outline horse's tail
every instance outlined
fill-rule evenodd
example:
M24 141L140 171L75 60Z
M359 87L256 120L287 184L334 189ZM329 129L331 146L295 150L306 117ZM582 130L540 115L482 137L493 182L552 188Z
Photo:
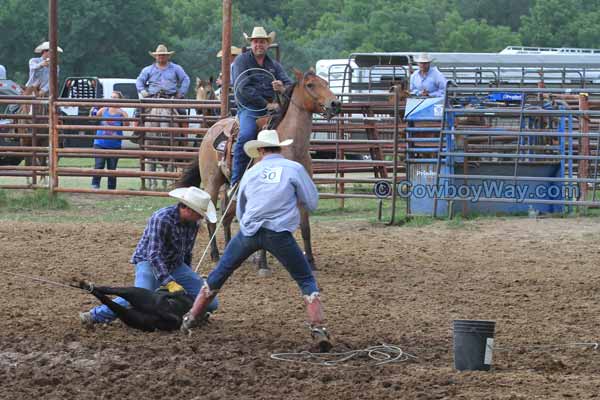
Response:
M181 177L174 185L176 187L186 187L193 186L200 187L201 182L201 178L199 166L199 159L196 157L192 163L184 171Z

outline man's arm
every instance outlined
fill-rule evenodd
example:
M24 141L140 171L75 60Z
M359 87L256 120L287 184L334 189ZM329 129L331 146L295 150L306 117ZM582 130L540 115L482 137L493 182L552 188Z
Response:
M154 275L162 287L173 280L168 270L168 267L163 257L166 246L166 241L171 232L170 226L163 220L159 218L151 218L149 222L150 236L148 243L148 256Z
M181 66L177 65L175 69L176 74L180 85L178 92L179 97L183 98L187 94L189 87L190 83L190 79L186 72L185 72Z
M436 70L435 78L436 76L435 82L436 90L432 91L429 95L435 97L440 97L444 96L447 84L447 80L443 74L438 70Z
M146 88L146 84L149 78L150 74L150 68L148 67L144 67L146 68L143 68L136 80L136 88L139 94L140 93L147 92ZM143 97L147 97L145 96L143 95Z
M31 58L29 62L29 66L30 70L37 70L48 65L49 63L49 61L45 59L40 60L35 58Z
M313 211L317 208L319 195L316 187L314 183L308 174L303 166L299 165L296 169L297 175L297 179L295 179L296 192L298 199L299 203L303 205L308 211Z
M286 73L283 68L281 64L277 62L274 62L275 68L275 74L276 80L280 80L283 84L283 85L287 87L292 85L294 83L293 82Z
M410 94L413 95L419 95L419 89L417 88L416 81L416 75L417 74L413 73L410 78Z

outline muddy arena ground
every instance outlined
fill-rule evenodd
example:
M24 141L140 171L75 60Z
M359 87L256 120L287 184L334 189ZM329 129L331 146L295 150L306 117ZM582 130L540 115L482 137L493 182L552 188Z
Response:
M0 399L577 399L598 398L600 383L600 349L565 345L600 340L599 252L600 219L531 219L482 219L455 225L439 222L423 227L389 227L363 222L314 223L315 250L320 269L318 273L329 327L335 338L335 351L358 349L389 342L418 357L416 361L372 367L366 358L334 367L271 360L271 353L310 350L309 334L304 324L304 307L296 287L283 269L276 264L273 277L261 280L250 263L237 272L220 294L221 307L211 324L188 337L175 333L141 333L118 323L90 330L81 327L76 313L97 304L94 298L79 291L45 285L4 275L0 311ZM127 261L144 227L140 224L81 224L6 222L0 223L0 252L2 269L64 282L78 276L100 283L126 287L133 280L133 271ZM496 349L491 372L458 372L453 369L452 326L453 319L488 319L496 321ZM194 257L198 261L207 239L200 234Z

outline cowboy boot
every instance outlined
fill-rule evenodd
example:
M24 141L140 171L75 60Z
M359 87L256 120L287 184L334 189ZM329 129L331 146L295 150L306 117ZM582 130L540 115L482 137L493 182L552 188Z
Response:
M182 333L189 334L191 333L191 329L200 326L208 320L206 310L216 296L218 291L210 289L207 283L205 282L194 302L189 312L184 315L180 329Z
M315 292L309 296L305 294L304 299L307 309L307 313L310 326L311 335L314 343L322 353L329 352L333 345L332 345L330 336L327 330L323 325L323 311L319 293Z

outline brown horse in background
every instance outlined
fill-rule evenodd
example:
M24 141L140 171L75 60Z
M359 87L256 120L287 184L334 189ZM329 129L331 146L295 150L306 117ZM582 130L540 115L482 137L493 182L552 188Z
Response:
M209 100L217 100L216 94L213 85L213 77L211 76L208 80L204 80L196 77L196 100L200 101ZM216 109L212 108L204 107L197 107L196 110L198 116L202 114L202 121L199 125L203 128L208 128L215 123L206 117L214 116L217 115Z
M291 146L282 148L282 155L287 158L298 162L304 166L308 173L312 177L312 162L309 152L313 113L318 113L330 118L339 113L341 104L328 86L327 82L318 76L312 70L304 74L295 70L296 82L288 92L289 96L284 107L284 113L276 127L281 141L289 139L295 140ZM231 123L232 118L226 118L218 122L209 129L202 142L199 151L198 158L180 179L177 186L202 186L210 195L214 204L217 204L220 188L229 181L223 173L219 165L219 156L214 147L214 142L221 133L224 125ZM307 259L314 269L315 263L311 245L309 217L308 211L300 206L301 220L301 231ZM223 219L224 234L227 243L231 237L231 223L235 214L235 206L232 204ZM219 253L216 241L211 241L211 259L216 262L219 258ZM260 268L266 269L266 253L262 251L260 263ZM212 237L217 225L208 223L209 236Z

